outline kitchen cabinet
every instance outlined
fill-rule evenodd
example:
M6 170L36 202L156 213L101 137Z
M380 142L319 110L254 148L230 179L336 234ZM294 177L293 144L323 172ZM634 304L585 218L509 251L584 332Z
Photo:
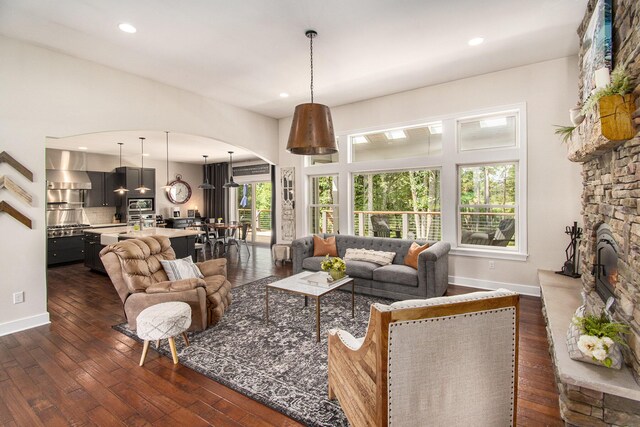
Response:
M89 268L106 274L106 270L99 256L100 252L104 246L100 244L100 234L92 233L85 233L83 237L84 237L84 265Z
M72 236L54 237L48 238L47 251L47 265L50 266L58 264L81 261L85 258L85 253L84 236L80 235L76 236Z
M144 185L150 189L150 191L143 193L134 190L140 186L140 177L141 169L132 167L120 167L115 170L122 175L124 184L129 191L129 197L138 197L142 196L147 197L153 197L155 194L156 177L155 176L155 169L151 168L144 168L142 175Z
M85 192L85 207L96 207L119 206L122 204L122 196L113 191L119 185L118 174L114 172L100 172L88 171L87 173L92 185L92 189Z

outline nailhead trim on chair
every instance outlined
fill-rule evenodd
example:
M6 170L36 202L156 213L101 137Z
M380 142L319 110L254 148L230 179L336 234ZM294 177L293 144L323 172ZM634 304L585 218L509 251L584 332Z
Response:
M380 311L390 311L406 309L441 305L450 303L442 300L439 298L452 298L458 296L445 296L443 297L438 297L431 299L425 299L405 307L391 307L393 306L378 303L374 303L375 307ZM466 302L481 300L505 296L517 295L517 293L503 289L499 289L495 291L481 291L484 292L491 292L493 293L472 297L480 292L471 293L466 295L473 296L466 298L459 298L451 299L451 303ZM433 300L437 298L437 301Z

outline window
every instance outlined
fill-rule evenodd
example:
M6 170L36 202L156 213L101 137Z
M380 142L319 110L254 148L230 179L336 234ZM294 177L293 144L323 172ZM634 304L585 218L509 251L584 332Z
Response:
M302 172L307 178L306 211L305 220L307 229L313 232L332 231L361 236L388 236L392 238L439 240L452 243L451 254L456 256L483 257L522 261L527 260L527 151L526 104L520 103L495 108L423 118L410 123L391 123L366 130L337 134L344 152L330 163L312 165L305 160ZM339 201L337 195L338 187L344 195Z
M436 122L412 127L392 129L383 131L349 136L352 153L352 162L358 162L377 160L396 159L410 157L428 157L442 154L442 122Z
M459 242L463 245L469 245L490 246L494 248L505 247L511 249L516 249L518 223L517 218L516 188L517 164L513 163L465 166L460 166L458 170L459 184L459 204L458 211L459 233Z
M400 238L441 240L440 181L440 170L428 169L378 173L359 173L353 175L353 224L354 234L362 236L393 237Z
M339 201L338 196L338 180L336 176L312 176L310 179L310 202L309 206L310 230L311 233L337 233L339 229L338 206Z
M458 121L458 142L460 151L479 150L493 148L498 148L515 147L517 143L517 114L514 112L465 119Z

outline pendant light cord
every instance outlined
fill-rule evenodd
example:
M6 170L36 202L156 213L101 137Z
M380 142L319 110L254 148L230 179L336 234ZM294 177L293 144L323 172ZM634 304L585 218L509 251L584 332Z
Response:
M310 42L310 71L311 77L310 82L311 98L311 102L313 105L314 101L314 95L313 91L314 87L314 83L313 62L313 41L314 35L309 36Z
M169 131L165 131L166 135L166 178L167 184L165 185L169 185L169 162L168 158L169 154L169 138L168 140Z
M140 181L140 188L142 189L144 186L143 178L144 168L144 137L140 137L141 143L141 153L142 153L141 158L141 162Z

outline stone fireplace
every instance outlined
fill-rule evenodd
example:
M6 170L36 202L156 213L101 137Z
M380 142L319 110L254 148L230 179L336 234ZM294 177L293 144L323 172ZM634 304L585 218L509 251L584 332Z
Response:
M565 336L573 311L581 302L579 285L570 279L544 272L540 274L544 310L560 398L560 413L568 426L605 426L640 425L640 132L640 3L636 0L612 0L613 34L613 66L624 65L635 86L634 93L623 100L626 104L625 111L634 112L626 115L627 136L623 138L607 138L603 122L606 115L597 104L574 132L568 147L568 159L583 164L582 223L584 232L579 248L581 264L581 289L588 312L599 314L610 297L614 302L611 310L614 320L630 325L631 332L627 339L629 347L623 349L626 366L619 372L570 360L566 351ZM582 40L597 1L590 0L577 36ZM581 65L586 46L581 46L579 62ZM583 82L585 70L581 68L579 81ZM578 98L583 99L581 86Z
M605 138L600 133L600 118L597 105L577 130L577 134L569 146L569 159L583 164L583 187L582 207L584 235L580 245L580 257L582 261L582 285L586 295L587 309L596 312L600 311L609 297L615 297L614 318L631 326L632 333L629 337L629 348L625 353L625 361L630 366L637 382L640 378L640 135L637 131L640 123L639 109L640 75L640 2L633 0L613 0L613 65L625 65L628 73L637 86L634 92L635 104L634 123L636 127L635 135L626 140L612 141ZM591 0L578 34L581 41L596 1Z

